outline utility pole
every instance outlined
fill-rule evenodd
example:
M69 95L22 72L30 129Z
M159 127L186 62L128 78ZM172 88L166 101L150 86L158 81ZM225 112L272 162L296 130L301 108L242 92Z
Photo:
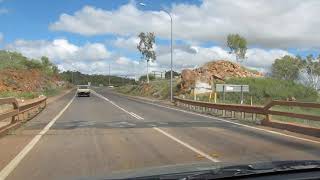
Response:
M72 71L72 84L74 84L74 71Z
M110 62L109 64L109 77L108 75L109 87L111 83L110 82Z
M170 13L168 12L166 13L170 16L171 22L171 72L170 87L170 99L172 103L173 101L173 40L172 25L172 17Z
M171 29L171 59L170 68L171 66L170 71L171 69L170 78L171 76L170 81L170 99L172 103L173 101L173 22L172 15L168 11L163 9L164 12L170 17ZM144 6L148 6L144 3L139 3L140 5L146 7ZM148 69L148 65L147 63L147 67ZM148 74L147 75L148 77Z

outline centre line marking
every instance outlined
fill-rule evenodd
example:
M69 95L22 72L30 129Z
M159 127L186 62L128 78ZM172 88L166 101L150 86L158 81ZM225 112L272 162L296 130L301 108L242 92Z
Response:
M0 180L4 180L19 164L23 159L32 149L42 137L42 136L46 134L47 132L51 127L60 117L66 110L71 104L75 98L75 95L68 103L52 120L42 129L40 133L35 136L22 150L19 154L6 165L0 172Z
M92 90L93 94L94 94L99 97L105 100L113 105L118 108L130 115L135 118L139 120L143 120L143 118L133 113L126 110L115 103L107 98L103 96Z
M161 129L156 127L153 127L151 128L157 131L171 139L183 146L200 155L203 157L204 157L213 162L221 162L218 159L214 158L211 156L198 149L179 139L170 134L165 131ZM144 119L143 118L133 113L128 111L111 101L107 98L95 92L94 93L94 94L103 99L109 102L119 108L125 112L138 119L140 118Z
M143 120L145 119L140 116L132 112L129 113L137 118L138 119Z

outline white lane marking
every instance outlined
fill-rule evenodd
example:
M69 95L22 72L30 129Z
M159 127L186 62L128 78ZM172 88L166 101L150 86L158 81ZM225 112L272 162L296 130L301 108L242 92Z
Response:
M173 140L189 149L202 156L213 162L220 162L220 161L214 158L200 150L199 150L192 146L182 141L170 134L159 128L155 127L155 125L151 125L153 129L159 132ZM134 113L132 114L124 109L114 103L115 104L112 104L121 109L125 112L133 116ZM110 102L110 100L99 94L95 92L94 92L96 95Z
M92 91L93 93L94 94L99 97L107 101L116 107L120 109L133 117L139 120L143 120L143 118L133 113L126 110L115 103L107 98L99 94L94 91Z
M143 120L145 119L140 116L132 112L130 112L131 114L141 120Z
M139 117L135 116L135 113L134 115L131 111L129 114L137 119L141 119Z
M234 122L223 119L216 117L214 117L206 115L196 113L189 111L173 108L170 107L157 104L154 103L144 102L137 100L138 101L142 103L144 103L154 105L160 107L169 109L186 113L191 114L208 118L224 122L240 126L244 127L261 131L267 132L273 134L274 134L291 138L296 139L313 143L320 144L320 141L313 140L305 138L303 138L295 136L282 133L270 130L260 128Z
M221 162L218 159L214 158L211 156L198 149L197 149L194 147L180 140L172 135L161 129L156 127L153 127L153 129L159 132L173 140L189 149L202 156L213 162Z
M53 124L55 123L71 104L75 98L75 95L68 103L52 120L42 129L40 133L35 136L24 148L21 152L4 167L0 172L0 180L4 180L19 164L23 159L32 149L46 132L50 129Z

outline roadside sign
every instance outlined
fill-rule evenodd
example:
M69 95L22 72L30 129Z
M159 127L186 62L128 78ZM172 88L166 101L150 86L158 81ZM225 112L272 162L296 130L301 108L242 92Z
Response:
M249 85L241 85L225 84L216 84L216 86L215 91L218 92L249 92Z
M245 92L249 92L249 85L241 85L225 84L216 84L216 86L215 91L218 92L222 92L223 94L223 101L225 101L225 93L230 92L237 92L241 93L241 97L240 104L243 104L244 98L243 100L244 96L243 93Z

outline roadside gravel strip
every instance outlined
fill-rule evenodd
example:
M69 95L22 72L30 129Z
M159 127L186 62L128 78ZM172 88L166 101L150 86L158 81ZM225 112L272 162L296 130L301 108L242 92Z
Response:
M220 162L218 159L214 158L211 156L202 151L183 141L177 138L165 131L160 128L156 127L153 127L151 128L166 136L176 142L180 144L205 158L213 162ZM135 118L139 120L143 120L145 119L137 115L132 112L130 112L119 106L112 101L98 93L94 91L92 91L95 95L107 101L123 111L127 113Z

